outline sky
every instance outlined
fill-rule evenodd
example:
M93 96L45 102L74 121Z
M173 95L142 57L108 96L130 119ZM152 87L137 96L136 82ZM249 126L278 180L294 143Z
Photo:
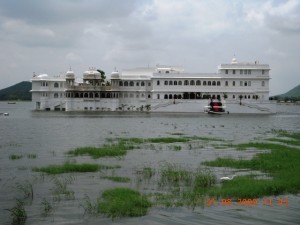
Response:
M115 69L120 71L131 68L153 66L157 64L177 65L183 66L186 72L217 73L217 66L222 63L230 63L234 55L238 61L253 62L257 60L261 63L269 64L271 69L270 95L285 93L300 83L300 0L42 0L0 0L0 89L10 86L22 81L29 81L34 73L39 74L45 73L51 76L63 75L71 67L77 77L82 77L83 72L92 67L103 70L108 76Z

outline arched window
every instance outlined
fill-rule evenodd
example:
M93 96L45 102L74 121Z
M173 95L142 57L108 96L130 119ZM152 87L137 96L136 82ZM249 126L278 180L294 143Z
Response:
M213 81L212 84L212 86L216 86L216 81Z
M128 86L128 81L125 81L124 84L124 86Z
M193 80L191 80L190 83L190 85L195 85L195 81Z
M225 86L228 86L228 81L225 81Z
M178 85L182 85L182 81L178 81Z
M54 84L54 88L58 88L59 86L59 85L56 81Z
M263 86L265 86L265 81L262 81L261 86L265 87Z
M88 93L84 93L84 98L88 98Z
M234 82L233 80L232 85L235 86L236 84L235 80Z
M208 81L208 86L211 86L211 81Z
M134 82L132 81L130 81L130 86L134 86Z
M157 94L157 99L160 99L160 94Z
M58 98L58 93L54 93L54 98Z
M160 85L160 81L158 79L157 81L157 85Z
M136 86L139 86L139 82L136 82Z
M119 81L119 86L123 86L123 82L121 81Z
M177 81L174 81L174 85L177 85Z
M201 85L201 81L199 80L197 80L196 83L197 86L200 86Z
M185 80L184 83L184 85L188 85L189 84L188 80Z
M220 86L221 84L221 82L219 81L217 81L217 86Z
M169 81L169 85L173 85L173 81Z
M164 85L168 85L168 81L164 81Z
M151 95L149 93L148 96L149 100L151 97Z
M164 96L164 99L168 99L168 95L166 93Z
M234 98L232 99L235 99L235 95L231 96Z
M169 99L172 99L172 94L169 94Z
M141 86L145 86L145 82L143 80L141 83Z

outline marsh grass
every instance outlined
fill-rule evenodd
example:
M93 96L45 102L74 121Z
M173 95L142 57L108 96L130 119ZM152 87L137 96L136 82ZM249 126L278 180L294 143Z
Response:
M67 162L62 165L50 165L46 167L38 168L34 168L33 171L38 172L43 172L49 174L57 174L68 173L81 172L79 173L86 172L95 172L100 170L101 169L101 165L95 164L86 164L88 163L80 164L76 164Z
M130 182L130 178L126 177L114 176L102 176L101 178L110 180L116 182L126 183Z
M164 164L160 170L161 179L160 180L160 184L163 186L169 184L174 185L178 185L182 184L187 185L192 183L193 176L192 172L185 169L175 164L173 164L167 163L165 166Z
M54 188L53 188L52 192L54 196L53 200L54 199L56 201L60 201L62 198L66 200L74 200L75 198L74 191L69 188L68 185L73 183L75 179L73 176L70 176L61 178L55 177L53 177Z
M188 142L191 140L191 139L187 137L158 137L156 138L152 138L146 139L146 142L155 143L166 143L164 144L171 143L178 143L183 142L181 143Z
M41 212L42 216L46 217L50 214L52 213L53 209L53 207L51 203L45 198L43 198L41 204Z
M6 209L10 212L10 216L12 219L12 225L24 225L26 222L27 218L27 214L25 210L24 203L23 201L17 199L16 205L12 208L10 209Z
M23 158L23 155L19 154L11 154L9 157L10 160L17 160Z
M153 169L150 167L144 167L142 171L143 178L146 179L150 179L154 176L156 172L155 173L155 169Z
M26 199L30 200L31 203L33 200L33 187L32 183L28 182L30 181L26 181L23 183L17 183L16 187L18 191L19 190L23 195L23 198Z
M137 191L127 188L115 188L107 190L102 193L102 200L98 202L98 212L112 218L121 217L137 217L146 215L149 207L151 207L151 202L147 198L147 197L142 195Z
M183 148L179 145L175 145L167 147L171 150L175 151L179 151Z
M240 169L245 169L258 170L269 174L274 179L270 180L259 180L254 177L238 177L229 182L227 182L219 188L215 188L209 193L221 196L252 197L258 197L300 192L300 166L299 161L300 157L300 153L299 149L294 148L287 146L274 143L248 143L240 145L243 148L253 148L261 150L271 150L267 153L265 152L256 154L252 160L239 160L228 158L218 158L213 161L204 162L203 164L208 166L223 167L230 167Z

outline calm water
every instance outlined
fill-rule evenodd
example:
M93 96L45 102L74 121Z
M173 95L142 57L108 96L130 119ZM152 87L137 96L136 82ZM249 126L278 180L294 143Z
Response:
M29 103L19 103L12 105L0 101L0 112L6 112L10 113L9 117L0 116L0 224L9 224L11 220L7 209L12 208L20 194L20 190L16 186L29 182L33 184L34 196L33 201L25 206L28 217L27 224L162 224L300 224L300 195L278 196L288 198L289 202L288 206L275 205L271 206L258 205L254 207L228 206L216 206L192 209L186 208L152 208L146 216L138 218L130 218L113 220L101 216L95 217L83 214L85 210L81 207L85 194L94 199L105 189L118 186L127 186L143 192L156 188L156 183L139 183L136 172L145 166L157 168L167 162L176 164L189 168L199 168L200 162L226 156L245 158L253 156L254 152L236 152L232 150L217 150L205 142L189 151L183 147L181 151L173 151L164 147L154 150L148 147L131 151L124 157L120 158L91 159L90 157L69 157L65 153L73 148L81 146L98 146L105 143L106 138L127 137L150 137L169 136L173 133L182 133L192 136L217 137L237 143L266 138L272 136L271 129L300 132L300 106L278 106L279 113L272 115L234 115L214 116L202 114L137 114L113 113L31 112ZM32 168L54 164L59 164L68 160L73 161L118 165L122 168L103 172L57 176L63 178L69 176L73 180L68 186L75 194L75 200L53 201L53 176L42 176L38 173L32 172ZM113 175L131 177L131 182L126 184L112 182L100 178L102 175ZM41 207L43 198L52 203L55 209L48 217L41 216ZM230 174L230 169L213 168L214 172L218 177ZM22 159L15 160L8 159L11 154L24 155ZM38 158L25 157L29 154L35 154Z

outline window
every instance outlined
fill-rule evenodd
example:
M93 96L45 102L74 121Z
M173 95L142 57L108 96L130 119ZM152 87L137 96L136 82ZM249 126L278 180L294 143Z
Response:
M234 73L232 74L235 74L235 70L231 71Z
M160 99L160 94L157 94L157 99Z
M190 85L195 85L195 81L193 80L191 80L190 83Z
M228 74L228 70L225 70L225 74Z
M182 81L178 81L178 85L182 85Z
M261 86L265 87L263 86L265 86L265 81L262 81Z
M149 93L148 96L149 100L151 97L151 95Z
M184 85L188 85L189 84L188 80L185 80L184 83Z
M212 86L216 86L216 82L214 80L212 83Z
M56 81L54 84L54 88L59 88L59 85Z
M243 74L243 70L240 70L240 74Z
M263 71L262 69L262 75L266 74L265 73L264 69Z
M217 81L217 86L220 86L221 84L221 82L219 81Z
M145 86L145 82L143 80L141 83L141 86Z
M130 86L134 86L134 82L132 81L130 81Z
M139 82L136 82L136 86L139 86Z
M208 81L208 86L211 86L211 81Z
M201 81L199 80L197 80L196 83L197 86L200 86L201 85Z
M177 81L174 81L174 85L177 85Z
M236 82L234 80L232 83L232 86L235 86L236 84Z
M58 93L54 93L54 98L58 98Z
M228 86L228 81L225 81L225 86Z
M251 74L251 70L248 70L248 74Z
M247 74L247 70L244 70L244 74Z
M160 85L160 81L158 79L157 81L157 85Z
M169 99L172 99L172 94L169 94Z
M203 86L206 86L207 84L207 82L205 81L203 81Z
M235 99L235 95L231 96L234 98L232 99Z
M169 81L169 85L173 85L173 81Z
M168 85L168 81L164 81L164 85Z
M121 81L119 81L119 86L123 86L123 82Z
M244 86L247 86L247 81L245 81L244 84Z
M151 86L151 82L148 82L148 86Z
M169 71L167 71L164 73L169 73Z
M168 99L168 95L166 93L164 96L164 99Z
M124 86L128 86L128 81L125 81L124 84Z

